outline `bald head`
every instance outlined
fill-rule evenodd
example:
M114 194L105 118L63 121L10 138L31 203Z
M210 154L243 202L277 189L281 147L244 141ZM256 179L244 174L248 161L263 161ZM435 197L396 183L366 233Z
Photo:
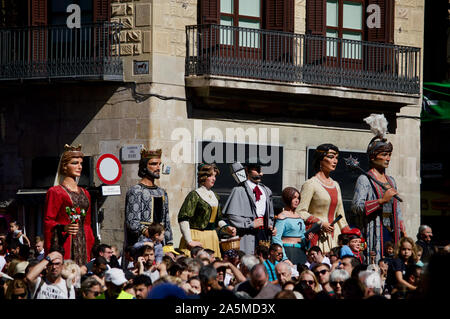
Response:
M256 290L260 290L267 284L268 280L268 274L266 269L264 265L262 264L257 264L251 269L250 276L250 283Z

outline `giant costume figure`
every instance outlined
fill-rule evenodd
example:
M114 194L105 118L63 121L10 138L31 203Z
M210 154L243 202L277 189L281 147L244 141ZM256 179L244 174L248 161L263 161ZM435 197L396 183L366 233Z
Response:
M382 183L387 190L363 174L357 179L352 204L352 212L360 217L360 226L367 241L367 255L369 256L372 251L376 253L375 262L384 256L384 243L390 241L396 244L404 232L404 228L400 205L398 199L393 196L397 194L397 186L393 177L386 175L385 170L388 168L393 148L392 144L385 138L387 131L387 122L383 115L377 115L373 114L369 117L364 119L371 127L372 132L376 135L370 142L367 149L367 153L369 157L370 169L367 173L372 177Z
M247 254L254 254L256 246L261 244L270 245L271 237L273 235L274 211L272 197L272 191L266 186L261 183L263 174L261 171L261 161L253 159L246 162L245 167L248 179L232 189L231 193L223 209L223 218L230 225L236 228L236 232L240 239L240 249Z
M164 245L173 245L173 236L170 222L167 192L162 188L154 184L155 179L159 179L160 175L161 156L162 152L161 149L148 151L143 148L141 152L138 175L141 179L139 183L131 187L126 194L125 220L126 228L126 245L130 246L139 241L145 241L148 237L148 225L152 222L157 222L163 224L165 231Z
M80 145L77 147L66 145L60 160L54 186L47 191L46 198L44 216L44 237L45 253L47 254L54 250L64 250L64 259L72 259L80 266L85 265L90 259L90 255L94 240L93 232L91 226L91 203L90 196L87 190L78 186L78 181L81 175L83 156ZM72 219L67 211L73 212Z

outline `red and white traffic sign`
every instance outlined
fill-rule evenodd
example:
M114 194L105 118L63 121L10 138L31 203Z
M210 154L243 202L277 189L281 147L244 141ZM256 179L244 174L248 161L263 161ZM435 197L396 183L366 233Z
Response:
M99 178L103 183L110 185L117 183L120 179L122 174L122 167L117 157L112 154L102 154L98 160L96 166L96 171Z

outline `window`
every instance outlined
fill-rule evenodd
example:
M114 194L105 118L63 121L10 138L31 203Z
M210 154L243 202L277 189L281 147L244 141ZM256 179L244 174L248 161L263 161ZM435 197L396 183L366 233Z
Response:
M363 29L364 1L326 0L326 36L328 37L359 41L363 41ZM361 59L361 45L355 42L345 41L342 44L340 49L337 41L329 40L331 41L327 41L327 56L334 57L341 56L348 59Z
M261 29L262 22L261 13L261 0L220 0L220 25L254 29ZM255 48L260 48L260 41L258 33L250 33L243 30L238 32L239 46ZM227 30L222 30L220 37L220 44L230 45L234 45L234 33L231 28Z

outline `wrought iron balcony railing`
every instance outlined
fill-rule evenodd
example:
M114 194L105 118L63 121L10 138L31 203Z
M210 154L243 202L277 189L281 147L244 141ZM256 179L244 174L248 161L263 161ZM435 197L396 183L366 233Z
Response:
M0 80L56 78L119 80L123 80L123 68L120 56L120 48L119 33L122 25L106 22L104 23L84 25L79 28L70 29L66 26L53 26L31 27L0 29Z
M335 38L290 33L219 25L195 25L186 27L186 76L208 74L314 84L350 87L413 94L420 94L420 48Z

